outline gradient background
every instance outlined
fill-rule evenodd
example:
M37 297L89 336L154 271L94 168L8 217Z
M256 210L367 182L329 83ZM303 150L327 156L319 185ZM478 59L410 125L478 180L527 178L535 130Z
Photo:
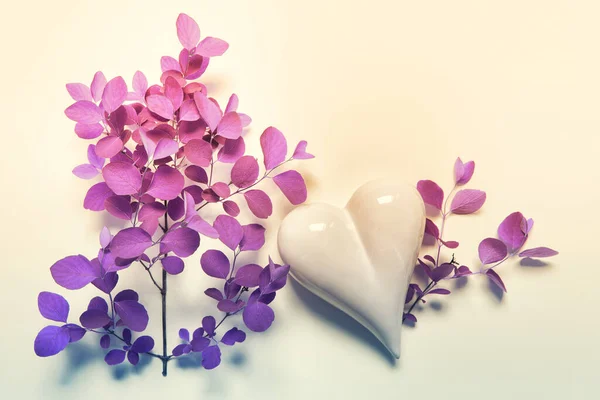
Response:
M410 398L490 399L591 399L600 397L597 290L598 262L596 258L600 167L600 71L598 49L600 5L595 1L296 1L57 1L13 2L1 12L2 133L1 182L3 273L1 295L0 385L1 397L27 399L123 398L249 399L387 399ZM446 237L462 241L456 255L464 264L475 265L478 240L494 235L498 222L516 209L537 221L529 244L554 247L562 253L543 267L522 266L515 260L498 269L509 290L502 299L491 291L483 277L418 313L419 325L403 330L402 359L394 366L378 343L354 322L293 284L276 301L277 322L266 334L251 334L244 345L225 351L223 366L213 372L170 365L170 378L163 380L157 360L137 369L105 367L94 337L55 358L38 359L31 350L34 337L45 321L37 313L36 296L40 290L55 290L69 298L75 320L96 289L68 292L54 285L48 269L54 261L72 253L93 254L97 249L97 233L107 220L80 207L89 182L77 180L69 171L85 160L86 143L78 139L63 111L71 102L63 86L67 82L89 82L99 68L109 77L120 74L129 82L138 68L153 81L159 80L159 56L179 53L174 20L183 11L197 19L203 34L227 39L231 46L225 57L213 60L204 80L221 102L234 90L241 98L241 109L253 117L253 150L264 127L275 125L293 142L306 138L316 159L299 165L309 182L310 199L343 205L358 184L383 176L412 183L429 177L449 189L456 156L478 163L471 187L488 191L488 202L478 215L450 219ZM194 328L213 305L201 292L213 282L200 274L196 256L188 260L187 274L170 279L170 348L178 326ZM141 269L138 274L123 274L119 287L134 285L153 313L158 311L158 296ZM280 220L291 208L281 196L275 196L275 214L268 225L273 240ZM274 239L262 254L277 254ZM158 334L156 318L148 331Z

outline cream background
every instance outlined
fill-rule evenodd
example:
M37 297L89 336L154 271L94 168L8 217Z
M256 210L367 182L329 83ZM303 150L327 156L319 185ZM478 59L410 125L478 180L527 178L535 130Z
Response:
M277 399L445 398L454 399L591 399L600 396L596 254L599 200L600 60L598 50L600 4L594 1L285 1L55 1L5 3L0 14L2 139L1 180L3 278L1 295L0 388L3 398L46 399L104 398L111 395L130 398ZM562 252L545 268L523 267L512 261L500 269L509 291L500 303L480 278L441 302L441 310L422 309L416 329L404 329L401 361L393 367L378 345L355 324L291 284L276 303L277 322L267 334L251 335L243 345L225 352L224 365L213 372L170 367L169 379L162 379L156 360L139 372L107 369L97 352L85 346L54 358L38 359L31 350L34 336L44 323L35 306L39 290L54 290L68 296L75 320L95 290L68 292L55 286L47 269L55 260L72 253L92 254L97 248L97 233L105 221L80 207L88 183L71 176L70 169L85 161L85 144L73 134L73 123L62 114L71 101L63 87L66 82L89 82L98 68L108 76L123 75L128 82L138 68L157 81L160 56L179 52L174 23L182 10L198 20L203 34L225 38L231 46L225 57L214 60L205 79L223 102L233 90L240 96L242 109L253 117L253 142L267 125L278 126L292 142L305 138L317 159L299 165L310 181L310 201L327 201L343 205L356 186L372 178L389 177L412 183L427 177L449 188L454 157L477 160L472 186L488 191L488 201L480 215L451 219L447 237L459 239L458 260L474 264L478 240L494 234L498 222L516 209L537 220L529 245L548 245ZM170 279L170 348L178 326L194 327L212 304L200 292L212 282L200 275L196 256L187 263L188 278ZM156 312L157 296L141 269L123 279L119 287L131 282ZM276 198L276 214L270 221L270 253L274 253L277 222L290 208L280 196Z

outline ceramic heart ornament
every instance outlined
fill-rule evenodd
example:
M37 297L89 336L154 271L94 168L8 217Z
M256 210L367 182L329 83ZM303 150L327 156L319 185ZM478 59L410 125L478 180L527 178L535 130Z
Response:
M278 243L280 254L285 263L291 265L291 275L301 284L315 294L347 313L371 331L389 350L398 359L400 355L400 335L404 303L409 283L422 241L425 221L425 209L421 197L414 187L387 181L373 181L362 186L354 193L344 209L326 204L310 204L297 208L284 218L278 234Z

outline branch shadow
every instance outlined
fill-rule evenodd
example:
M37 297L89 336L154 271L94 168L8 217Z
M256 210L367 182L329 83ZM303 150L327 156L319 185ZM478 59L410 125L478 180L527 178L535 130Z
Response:
M545 267L549 265L549 264L541 260L525 257L527 258L522 258L519 263L520 266L525 267Z
M305 288L295 280L291 279L291 286L297 295L310 311L322 320L325 321L338 329L349 333L355 339L366 344L381 355L391 366L395 366L397 360L381 342L366 328L342 311L315 295Z
M489 279L487 279L487 285L489 290L497 301L500 303L503 301L504 296L504 292L502 289Z

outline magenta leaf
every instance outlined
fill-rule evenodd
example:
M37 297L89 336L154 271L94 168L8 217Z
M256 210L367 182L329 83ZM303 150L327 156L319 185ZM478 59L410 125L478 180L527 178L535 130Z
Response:
M458 185L463 185L469 182L474 172L475 164L472 160L464 164L461 159L457 158L454 168L455 183Z
M190 50L196 47L200 39L200 29L198 25L192 18L182 12L178 17L176 23L177 31L177 35L180 42L185 49Z
M107 353L104 359L106 363L107 364L112 366L113 365L117 365L122 363L125 359L127 353L123 350L117 349L113 349Z
M447 247L451 249L454 249L458 247L459 246L459 242L455 241L447 241L441 240L442 244Z
M243 312L243 320L245 324L251 331L258 332L262 332L267 330L271 325L275 318L273 310L267 305L261 302L257 302L247 305Z
M181 72L181 67L178 61L173 58L169 56L162 56L160 62L161 60L161 68L162 72L171 71L169 70Z
M433 221L428 218L426 218L425 230L425 234L427 234L437 239L439 238L439 230L435 223Z
M224 145L219 151L217 157L218 160L224 163L235 163L238 159L244 155L245 151L245 143L243 137L240 137L234 140L230 139L226 140Z
M101 182L92 186L88 191L85 197L84 202L84 208L94 211L101 211L105 209L104 203L106 199L114 195L113 191L111 190L105 182Z
M268 127L262 134L260 138L260 142L264 158L265 169L270 170L274 168L285 161L285 159L287 152L287 142L283 134L277 129L273 127Z
M265 229L262 225L258 224L243 225L243 237L240 243L240 251L255 251L260 249L264 245L265 241Z
M444 295L448 295L452 292L450 290L442 288L437 288L429 291L428 294L435 294Z
M133 211L129 200L129 196L111 196L106 199L104 204L105 208L109 213L117 218L125 220L130 220L132 216Z
M67 301L61 296L55 293L43 291L38 294L38 308L42 316L47 319L59 322L67 322L70 307Z
M69 83L65 85L69 94L73 100L78 101L82 100L93 101L90 90L88 86L80 83Z
M148 322L148 315L146 310L142 304L134 300L122 300L124 301L115 302L114 307L115 307L115 311L119 316L125 325L133 331L140 332L146 329Z
M102 173L104 179L109 188L117 195L127 195L136 194L140 190L142 183L142 177L136 167L125 162L111 162L104 167Z
M210 276L221 279L226 279L230 271L230 264L229 260L226 255L222 252L218 250L208 250L201 255L200 263L202 268L205 273Z
M431 279L436 282L437 282L447 277L454 271L454 267L452 264L448 263L444 263L432 270L431 275Z
M105 111L109 114L113 112L123 104L127 97L127 85L122 77L118 76L110 80L106 85L103 92L102 97L102 105Z
M240 209L238 205L234 201L228 200L223 202L223 208L225 212L229 215L233 217L237 217L240 213Z
M303 178L300 173L294 170L289 170L277 175L273 177L273 182L278 186L285 196L294 206L302 203L307 199L307 189Z
M152 238L147 232L140 228L136 227L130 227L122 230L115 235L111 242L110 247L111 252L114 256L126 259L137 258L147 249L153 245Z
M184 270L184 262L181 258L174 256L167 256L161 260L162 266L168 273L172 275L176 275L180 273Z
M169 99L162 95L157 94L155 95L151 95L146 98L146 101L148 105L148 109L154 113L166 119L171 119L173 115L174 110L172 102Z
M208 176L205 170L202 168L198 166L194 165L189 165L185 170L185 175L191 180L200 183L208 184Z
M70 119L79 123L86 124L94 124L101 120L102 116L100 108L90 101L84 100L80 100L75 103L69 107L65 111L65 115Z
M100 101L102 97L104 89L107 83L107 81L104 75L101 71L95 72L95 74L91 83L90 88L91 94L95 102Z
M96 138L101 135L104 130L101 124L97 123L90 124L80 123L75 124L75 132L80 138L85 139L92 139Z
M72 173L76 176L82 179L91 179L98 175L99 173L98 169L92 165L88 164L83 164L76 167L72 170Z
M232 250L235 250L241 241L243 237L244 232L242 227L238 221L234 218L227 215L219 215L215 220L213 225L215 230L219 233L219 239L228 247Z
M202 118L206 123L212 132L215 132L220 121L222 116L221 112L218 106L212 101L204 94L200 92L194 92L194 100L199 113Z
M36 337L34 343L34 353L40 357L46 357L55 355L64 350L70 341L69 329L63 327L53 326L47 326L41 330Z
M144 96L148 88L148 82L146 76L140 71L136 71L133 78L132 86L135 92L140 98Z
M123 142L119 137L115 136L106 136L98 141L96 148L96 154L104 158L111 158L119 153L123 148Z
M223 55L228 48L229 47L228 43L220 39L212 37L206 37L197 45L196 49L196 53L204 57L212 57L219 56Z
M478 251L481 262L485 265L495 263L500 261L504 259L508 254L508 250L505 244L500 240L493 238L485 238L479 245Z
M165 253L172 252L181 257L187 257L193 254L199 246L200 242L200 235L194 230L187 227L181 227L174 230L169 231L162 239L160 243L160 252Z
M486 193L482 191L478 190L470 189L464 189L457 192L452 201L451 206L451 211L455 214L469 214L473 213L477 211L482 207L485 202L486 198Z
M187 159L192 163L201 167L209 167L212 157L212 149L211 145L207 142L201 139L193 139L186 144L184 148L184 152Z
M57 284L67 289L74 290L80 289L90 283L95 279L100 276L100 270L94 267L90 261L85 257L81 255L76 255L63 258L52 265L50 269L53 278Z
M259 277L264 268L256 264L249 264L241 267L237 272L234 281L237 284L241 286L251 287L255 287L259 285Z
M554 256L559 254L559 252L547 247L538 247L534 248L525 250L520 253L519 252L519 257L541 258L550 257Z
M154 174L147 193L154 197L164 200L172 200L179 196L185 185L185 179L179 170L166 165L161 165Z
M225 138L234 140L240 137L243 129L241 120L236 112L231 112L224 115L218 124L216 131L218 135Z
M523 228L523 225L527 226L527 221L523 215L519 212L515 212L507 216L499 226L498 231L498 236L507 246L510 252L522 247L528 237Z
M423 199L424 203L434 207L438 210L442 210L442 205L444 198L444 193L442 189L434 182L430 180L422 180L417 183L417 189Z
M306 152L307 142L303 140L299 142L292 156L293 159L311 159L315 156L311 154Z
M486 272L486 276L495 284L505 292L507 292L505 285L499 275L492 269L488 269Z
M251 156L244 156L236 161L231 171L231 180L233 184L239 188L244 188L251 185L256 182L259 174L259 168L257 160Z
M256 217L265 219L271 216L273 208L272 207L272 203L268 195L264 191L255 189L244 192L244 197L247 203L250 210Z

